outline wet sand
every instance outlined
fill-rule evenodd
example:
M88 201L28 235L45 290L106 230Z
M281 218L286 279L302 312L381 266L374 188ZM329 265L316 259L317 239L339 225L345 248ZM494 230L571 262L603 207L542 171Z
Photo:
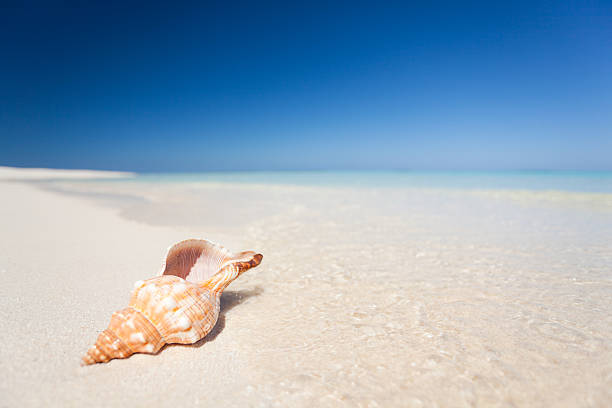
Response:
M612 399L612 200L609 194L557 192L389 188L344 188L214 183L63 182L1 182L0 253L2 332L7 334L0 355L0 370L6 378L0 387L0 406L188 405L254 406L610 406ZM140 355L102 365L79 367L79 357L106 326L112 312L126 305L133 282L157 274L167 246L190 236L216 240L233 250L254 249L264 254L264 263L232 284L222 298L222 316L210 336L194 346L170 346L154 356Z

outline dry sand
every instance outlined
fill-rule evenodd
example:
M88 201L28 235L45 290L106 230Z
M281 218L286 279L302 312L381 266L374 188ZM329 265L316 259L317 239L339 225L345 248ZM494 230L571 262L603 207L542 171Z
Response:
M200 183L180 184L63 182L17 182L19 170L12 170L12 181L0 181L0 273L4 283L0 290L1 329L4 340L0 352L0 406L220 406L531 406L540 407L609 406L612 402L612 212L610 194L439 191L418 189L342 189ZM192 236L213 239L234 250L253 249L264 253L264 263L232 284L222 298L222 315L211 336L194 346L171 346L154 356L140 355L90 367L79 367L79 357L107 325L111 312L126 306L133 282L157 274L167 246Z
M131 175L132 173L125 172L105 171L79 170L48 169L42 168L16 168L0 166L0 180L8 181L31 180L73 179L111 178L119 178Z

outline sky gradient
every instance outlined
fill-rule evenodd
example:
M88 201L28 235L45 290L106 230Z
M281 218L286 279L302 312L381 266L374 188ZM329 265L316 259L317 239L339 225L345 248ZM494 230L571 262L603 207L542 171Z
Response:
M443 170L566 169L612 170L612 3L592 1L570 2L428 2L415 6L398 3L356 2L297 5L269 2L165 5L150 3L51 4L25 1L4 7L0 17L0 165L145 171L266 170L289 169L439 169Z

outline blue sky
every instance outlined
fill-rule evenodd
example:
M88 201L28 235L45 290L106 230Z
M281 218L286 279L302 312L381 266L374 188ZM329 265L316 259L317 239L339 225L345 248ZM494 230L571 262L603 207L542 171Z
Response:
M577 169L612 170L612 3L608 2L423 2L419 6L400 2L313 2L303 5L268 2L166 5L141 2L58 5L25 1L0 12L0 165L156 171L315 169Z

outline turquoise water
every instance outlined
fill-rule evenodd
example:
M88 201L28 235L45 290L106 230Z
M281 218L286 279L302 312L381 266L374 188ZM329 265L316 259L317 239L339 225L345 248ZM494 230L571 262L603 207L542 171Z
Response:
M427 188L530 190L543 191L550 190L583 192L612 193L612 172L538 171L510 171L488 172L472 171L466 172L418 171L276 171L272 172L218 172L196 173L154 173L138 174L130 178L111 181L116 182L189 183L208 182L321 186L374 187L402 187Z

